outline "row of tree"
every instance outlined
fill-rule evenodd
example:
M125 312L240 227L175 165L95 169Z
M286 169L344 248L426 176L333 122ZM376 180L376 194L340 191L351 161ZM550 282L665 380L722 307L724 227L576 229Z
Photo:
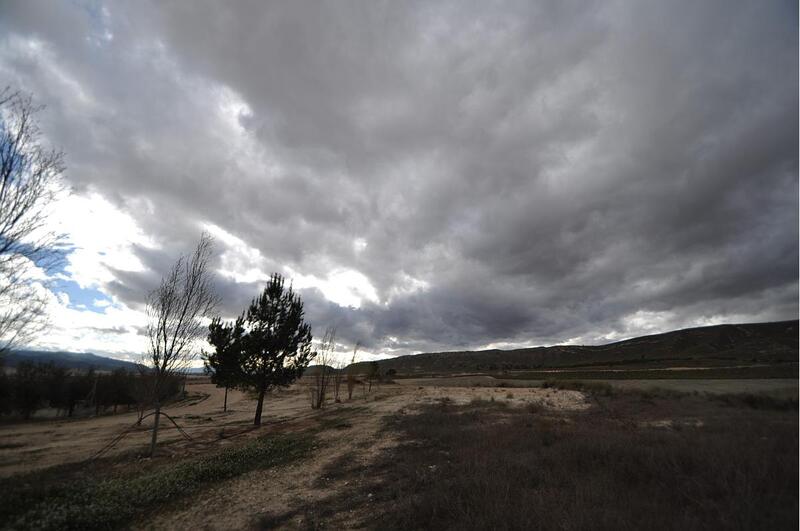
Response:
M324 407L329 391L332 391L333 400L337 403L341 401L342 394L342 384L346 383L348 401L352 399L354 391L358 383L362 384L365 396L370 393L374 383L381 380L379 364L375 361L366 364L366 371L361 371L359 365L355 364L357 353L360 347L360 343L355 344L352 357L349 365L339 357L334 354L336 329L329 326L314 359L318 363L309 379L308 387L312 409L318 409Z
M141 416L153 401L154 377L149 371L136 372L118 369L110 373L100 373L91 368L87 371L74 371L49 363L21 362L13 373L0 372L0 414L15 414L27 420L43 407L55 409L57 415L72 417L77 410L91 409L97 415L111 409L116 413L118 407L125 407L127 411L136 406ZM182 387L181 378L174 374L162 388L162 399L174 397L180 394Z
M211 376L212 382L225 389L224 411L227 411L227 399L229 388L256 391L258 400L254 425L260 425L264 397L270 389L286 386L300 378L312 359L317 363L309 377L307 386L313 410L324 407L328 393L332 390L334 402L340 402L342 383L346 382L348 399L352 399L357 382L363 383L365 395L371 391L373 383L381 379L378 362L366 364L366 374L357 374L355 360L360 344L356 344L350 366L336 360L334 353L336 332L335 328L329 327L317 349L312 351L310 328L303 321L303 303L290 287L286 290L281 275L273 274L263 293L252 301L249 307L234 321L226 322L216 316L209 326L207 340L214 348L213 352L203 354L205 372Z

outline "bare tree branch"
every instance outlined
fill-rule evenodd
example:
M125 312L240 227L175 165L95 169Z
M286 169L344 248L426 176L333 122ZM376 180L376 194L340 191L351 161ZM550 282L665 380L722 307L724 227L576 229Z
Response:
M154 452L157 439L162 386L169 376L188 368L196 353L193 349L195 342L205 335L206 324L202 321L212 314L218 303L218 298L213 291L208 267L212 249L212 238L204 232L193 253L188 256L181 256L162 280L160 286L149 294L147 306L148 324L147 330L150 346L144 362L154 374L154 387L155 421L150 452Z
M43 107L34 105L31 97L5 87L0 93L0 352L10 349L13 345L27 342L45 323L45 310L48 294L46 287L47 275L63 262L63 254L59 248L62 237L46 229L47 209L62 188L60 178L64 170L64 153L46 149L40 143L41 132L35 116Z
M315 359L318 365L317 370L314 374L310 375L309 392L310 392L312 409L319 409L324 407L328 388L336 370L333 365L335 362L334 357L336 328L328 327L320 346L316 354Z

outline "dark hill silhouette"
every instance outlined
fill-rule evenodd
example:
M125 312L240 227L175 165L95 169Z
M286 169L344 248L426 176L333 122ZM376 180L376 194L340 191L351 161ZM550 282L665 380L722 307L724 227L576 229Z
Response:
M3 362L6 367L16 367L20 362L49 363L71 369L85 370L91 368L104 371L109 371L120 368L135 370L137 366L131 362L100 356L89 353L78 353L62 351L57 352L28 350L17 350L6 353L3 357Z
M780 322L710 326L680 330L630 339L599 346L578 346L568 345L501 350L441 352L402 356L379 361L382 373L392 369L400 374L469 372L555 368L614 366L618 367L717 366L741 364L798 362L798 320ZM358 363L358 371L366 371L366 363Z
M385 373L391 369L400 374L423 373L483 372L548 368L615 367L712 366L739 364L798 362L798 320L780 322L710 326L680 330L640 337L598 346L565 345L508 350L458 351L408 355L379 361L381 372ZM14 367L21 361L52 363L72 369L84 369L113 370L118 368L135 369L134 363L86 353L17 350L4 354L4 366ZM356 363L356 370L363 372L367 370L367 362ZM312 364L305 373L310 376L320 369ZM203 369L192 369L191 373L201 373Z

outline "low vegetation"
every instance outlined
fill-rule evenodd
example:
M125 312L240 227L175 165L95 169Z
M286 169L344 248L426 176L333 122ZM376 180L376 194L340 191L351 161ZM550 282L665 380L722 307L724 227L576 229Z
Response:
M646 379L650 380L673 379L750 379L773 378L798 378L798 363L792 362L779 364L743 366L739 367L706 367L694 369L645 369L625 370L568 369L553 371L524 371L503 374L503 378L510 379L535 380L552 378L585 380L590 379L615 380Z
M697 391L690 393L659 387L655 381L653 386L646 388L619 388L605 382L572 380L549 380L542 383L543 388L578 390L594 396L611 397L623 395L639 397L646 400L671 398L676 399L691 396L697 396L701 394ZM775 396L765 393L703 393L706 399L723 403L736 407L747 407L755 409L790 410L798 410L798 398L786 398Z
M313 448L314 440L306 435L260 437L238 447L226 449L206 456L188 459L171 465L163 465L141 474L88 474L81 468L72 467L6 479L0 485L5 495L0 498L0 519L8 528L65 529L116 529L151 510L196 493L208 486L250 471L278 466L307 456Z
M798 433L795 413L755 411L749 408L733 408L698 396L679 401L661 398L648 405L641 397L619 396L610 401L614 414L599 408L571 416L552 416L537 409L513 408L499 402L482 401L460 407L446 401L423 408L420 415L398 415L391 419L390 428L409 440L379 464L380 486L372 485L376 503L384 503L369 527L384 529L434 528L447 529L796 529L798 524ZM664 416L672 420L665 422L653 421Z

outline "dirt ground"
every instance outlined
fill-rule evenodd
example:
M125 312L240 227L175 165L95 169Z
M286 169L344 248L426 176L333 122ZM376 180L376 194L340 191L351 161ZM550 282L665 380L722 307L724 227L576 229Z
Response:
M445 388L418 386L407 380L404 384L383 385L364 399L360 388L352 402L329 405L325 410L314 415L347 419L343 422L333 421L333 429L321 434L322 445L311 459L282 468L247 474L206 491L198 498L188 501L179 509L158 515L141 525L141 529L210 528L246 528L263 519L292 513L297 506L306 507L335 493L343 479L325 476L325 470L335 463L346 460L363 468L384 451L397 443L389 432L382 430L384 416L391 414L413 414L414 405L450 400L456 403L467 403L475 399L503 401L520 406L533 403L557 410L580 410L590 407L586 397L580 392L533 388L527 389ZM288 408L294 408L297 417L308 416L309 401L300 389L293 393L276 401ZM300 513L281 525L303 527L304 514ZM345 513L336 522L336 528L350 527L352 522Z
M504 401L521 407L531 403L555 410L575 411L590 407L587 398L578 391L533 388L515 389L476 387L430 387L407 379L401 383L380 385L367 395L361 387L356 388L353 399L339 404L329 402L323 411L313 411L304 386L300 384L267 397L261 429L252 429L255 401L239 391L228 391L228 412L223 412L224 391L207 382L188 385L188 398L163 409L193 438L190 442L166 421L159 437L160 457L199 454L236 443L243 437L259 436L274 432L299 431L313 427L322 430L314 457L283 467L249 473L215 486L140 524L142 528L170 529L183 528L238 528L254 526L262 519L290 513L294 506L327 496L336 489L336 478L325 478L325 471L334 463L347 460L366 465L384 450L396 444L389 432L382 429L384 416L395 414L412 414L416 405L448 400L458 404L478 399ZM137 413L131 412L93 418L46 420L0 425L0 477L90 459L121 433L129 432L104 456L139 455L146 446L150 437L148 420L136 428ZM284 523L290 527L303 525L301 516Z
M255 401L243 392L229 391L227 412L223 412L224 391L200 379L187 386L188 397L163 409L192 438L188 441L168 421L160 434L158 456L153 460L141 458L150 438L149 419L136 428L137 412L80 419L52 419L0 425L0 478L91 458L121 434L127 432L103 457L120 457L122 466L158 466L158 460L199 456L256 437L277 433L314 432L317 442L312 456L283 466L249 472L229 480L222 481L134 523L134 529L250 529L268 527L295 528L315 527L314 506L333 506L341 492L369 492L376 483L359 471L367 470L398 443L392 430L385 429L387 416L416 414L419 406L445 401L464 405L476 399L503 402L521 408L535 406L554 413L583 411L594 406L592 398L577 391L518 386L532 383L515 380L503 382L490 377L473 375L468 377L405 379L375 387L368 395L359 385L352 399L337 403L329 401L323 410L311 410L307 390L303 383L267 396L261 428L252 428ZM336 514L333 519L327 516L324 524L331 528L357 528L371 505L368 493L363 499ZM671 427L674 419L647 416L648 426Z

